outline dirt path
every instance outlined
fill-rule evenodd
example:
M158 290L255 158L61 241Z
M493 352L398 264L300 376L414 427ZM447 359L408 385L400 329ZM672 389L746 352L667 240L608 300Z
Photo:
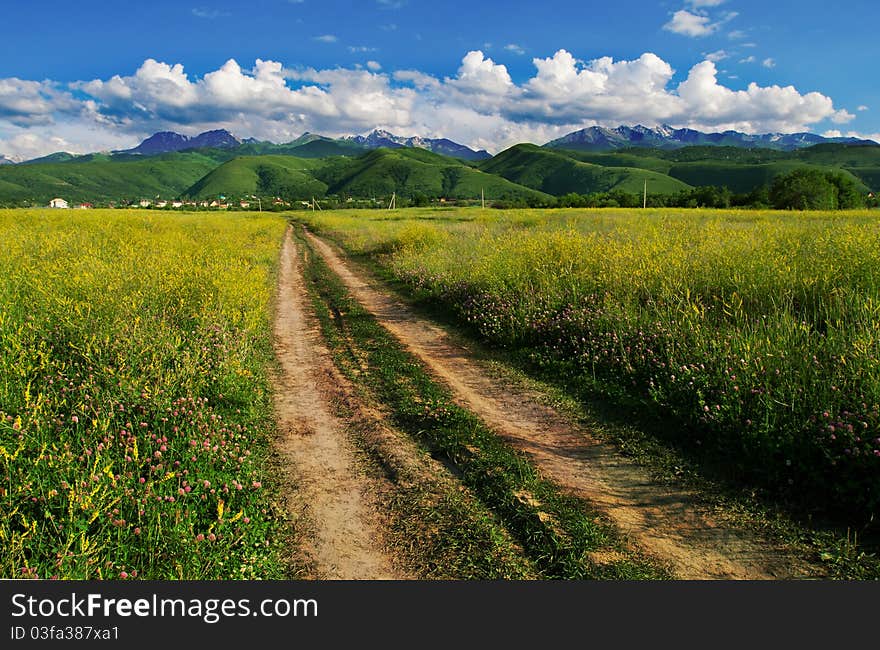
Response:
M329 354L320 344L317 325L305 314L306 296L290 231L285 234L279 269L279 284L274 331L274 347L283 372L274 380L275 406L280 435L276 446L284 461L288 486L297 485L285 491L288 507L294 517L307 516L315 530L314 538L307 541L304 551L313 567L316 579L398 579L406 577L394 569L390 558L380 547L375 508L367 496L366 480L355 472L352 451L347 443L343 424L330 412L327 389Z
M310 240L334 272L338 274L355 298L452 389L457 402L478 415L494 430L531 457L541 473L571 493L587 500L606 515L639 549L666 564L679 579L787 579L813 576L812 566L783 549L742 530L735 530L718 525L688 492L656 485L645 470L620 455L609 445L598 441L563 415L540 402L534 394L523 388L503 383L474 360L466 349L452 343L442 329L415 315L406 305L371 285L362 274L353 271L328 244L309 233Z

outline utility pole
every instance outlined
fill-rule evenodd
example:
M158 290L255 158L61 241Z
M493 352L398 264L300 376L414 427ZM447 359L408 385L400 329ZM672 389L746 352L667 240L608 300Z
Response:
M647 194L647 179L645 179L644 184L643 205L643 209L646 208Z
M396 206L396 192L393 192L390 203L389 204L388 210L393 210Z
M481 187L481 209L485 209L485 205L484 188Z

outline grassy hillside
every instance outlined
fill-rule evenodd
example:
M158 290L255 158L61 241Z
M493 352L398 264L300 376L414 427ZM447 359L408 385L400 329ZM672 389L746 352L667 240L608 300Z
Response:
M262 196L282 196L286 198L307 200L313 196L324 196L328 186L314 177L312 171L321 163L289 156L252 156L236 158L214 169L183 192L184 196L197 199L215 198L221 195L235 197L245 196L255 194Z
M557 149L552 152L580 161L608 167L626 167L646 169L670 176L693 186L726 186L735 192L747 193L759 185L770 184L776 175L789 172L798 167L807 166L837 171L853 177L863 190L880 190L880 146L836 144L830 143L790 152L756 148L748 149L732 147L698 146L672 150L641 149L637 148L601 153Z
M568 150L553 150L559 154L564 155L579 161L607 167L626 167L650 170L662 174L667 174L672 162L656 157L644 155L640 156L624 152L595 152Z
M646 179L653 193L669 194L690 188L686 183L648 169L640 169L632 167L606 166L580 161L564 153L526 144L513 146L480 166L483 171L501 176L516 183L558 196L572 192L583 194L616 190L634 193L642 191Z
M769 185L777 175L790 172L797 168L809 167L826 171L830 170L837 171L853 179L862 191L867 193L868 189L861 180L845 169L830 166L810 165L799 161L789 160L778 162L754 165L709 161L675 164L670 168L669 175L691 185L698 186L712 185L717 186L726 186L734 192L745 193L760 185Z
M91 201L129 200L159 196L170 198L176 196L218 165L210 157L197 153L177 153L143 159L115 160L105 155L95 155L67 162L25 165L12 165L0 167L0 203L17 204L26 201L36 205L46 204L53 197L61 197L71 202Z
M329 185L328 193L363 197L386 196L394 192L402 196L412 196L421 193L429 197L464 198L474 199L480 197L481 191L485 192L485 198L492 200L502 199L507 200L525 199L544 200L548 198L546 194L514 183L495 175L485 173L457 159L451 158L420 149L378 149L353 160L338 159L325 167L316 171L316 176Z

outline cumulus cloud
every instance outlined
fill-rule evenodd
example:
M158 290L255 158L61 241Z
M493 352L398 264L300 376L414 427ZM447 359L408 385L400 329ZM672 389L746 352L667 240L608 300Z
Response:
M835 107L831 98L816 92L801 93L792 86L760 86L752 82L743 90L732 90L719 81L715 62L722 58L722 50L705 55L705 60L691 67L683 81L675 83L673 66L649 51L630 61L603 57L583 62L566 50L532 60L535 71L526 81L515 83L506 67L477 49L466 54L455 74L440 78L415 69L384 72L377 61L367 61L365 67L322 69L285 67L281 62L258 59L249 70L232 59L200 78L189 75L182 64L147 59L133 74L77 82L66 88L57 83L0 78L0 152L31 157L64 148L82 151L128 147L157 130L173 130L190 135L213 128L225 128L241 136L285 142L307 130L333 136L365 132L377 126L405 135L450 138L471 146L495 151L520 141L543 142L584 126L630 124L686 126L703 130L735 129L747 132L800 131L827 120L843 125L855 115Z
M518 55L525 55L525 49L517 44L512 43L505 45L504 49Z
M0 80L0 120L5 120L13 125L25 127L53 123L55 113L77 113L87 108L74 99L69 93L59 89L56 84L48 81L38 82L11 77Z
M865 105L861 105L857 107L857 111L861 112L864 111L868 111L869 109L869 107Z
M762 66L766 68L772 68L776 66L776 62L773 58L767 57L769 58L765 58L762 62Z
M664 25L662 29L678 34L691 37L698 37L707 36L715 32L719 27L719 23L712 23L708 15L693 13L687 10L683 9L675 12L669 22Z
M694 111L695 121L710 125L727 125L732 128L748 132L759 130L776 131L800 131L808 129L806 125L828 119L844 122L853 118L844 110L834 110L832 99L817 92L801 94L792 86L781 87L777 85L762 87L753 82L749 84L746 90L734 91L718 83L716 66L711 61L705 61L691 68L687 79L678 86L678 96L690 110Z

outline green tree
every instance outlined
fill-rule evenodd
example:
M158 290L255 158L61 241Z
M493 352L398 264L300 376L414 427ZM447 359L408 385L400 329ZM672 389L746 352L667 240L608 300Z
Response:
M866 204L866 198L860 190L853 179L840 173L828 173L827 177L829 181L836 189L837 203L839 209L853 209L864 208Z
M772 206L777 209L812 210L830 210L837 209L837 187L830 181L827 174L819 169L801 168L786 174L779 175L774 178L769 191L769 198Z

